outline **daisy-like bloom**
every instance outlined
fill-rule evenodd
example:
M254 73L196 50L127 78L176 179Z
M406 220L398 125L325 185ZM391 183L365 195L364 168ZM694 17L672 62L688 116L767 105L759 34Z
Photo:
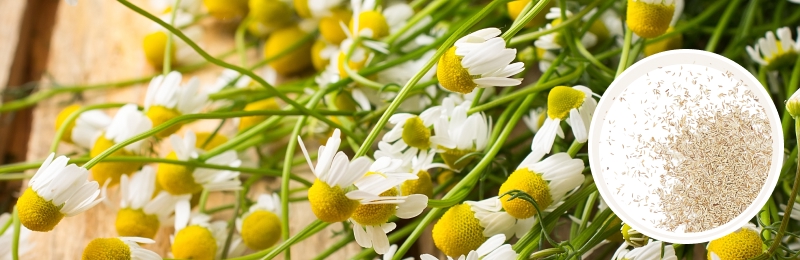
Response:
M319 20L319 29L322 39L326 42L334 45L338 45L349 36L347 34L347 29L343 28L342 24L349 24L352 14L350 10L342 8L333 8Z
M754 46L747 46L746 49L750 57L756 62L769 69L776 69L794 64L797 56L800 51L800 41L795 41L792 37L790 28L786 27L782 27L777 30L777 39L772 31L767 32L765 38L760 38ZM800 33L800 27L798 27L798 33Z
M537 215L537 211L533 204L525 200L517 198L509 201L510 196L505 193L514 190L519 190L529 195L538 205L541 210L552 210L561 202L568 192L574 190L584 182L584 176L582 172L584 167L582 159L573 159L566 153L555 154L543 160L531 153L508 178L501 186L499 190L501 204L506 213L517 220L517 236L520 237L531 228L534 223L533 217Z
M211 217L203 214L195 214L190 216L190 209L187 207L176 207L175 226L175 233L171 238L171 252L174 258L179 259L190 259L207 260L220 259L227 236L227 223L221 220L211 222Z
M250 19L250 24L251 32L255 31L262 35L271 31L294 23L294 17L290 6L286 1L280 0L248 0L249 11L247 15Z
M591 26L589 31L582 36L581 41L583 46L590 48L597 44L597 43L609 38L609 33L604 24L601 21L597 20ZM534 43L535 47L547 50L559 50L565 48L564 36L559 32L555 32L543 36L537 39ZM561 13L561 9L557 7L552 7L546 15L546 18L553 21L544 27L539 30L548 30L562 22ZM573 15L570 11L566 11L567 18ZM604 39L600 39L595 33L601 34Z
M144 260L160 260L162 259L157 253L143 248L139 246L139 243L151 244L156 242L152 239L137 237L118 237L116 238L98 238L91 241L86 247L83 252L82 257L83 260L96 260L119 259Z
M338 55L339 50L337 45L331 44L321 39L317 39L314 44L311 51L312 63L314 67L317 71L324 71L329 65L333 57Z
M409 155L415 155L421 151L427 151L437 145L430 140L435 139L432 133L434 123L439 119L433 110L426 110L418 116L413 114L405 113L398 113L391 116L388 122L394 124L394 127L383 136L382 141L392 144L395 150L404 150L408 149Z
M43 232L52 230L64 217L74 216L85 211L99 203L103 198L98 199L100 192L98 183L94 181L87 181L89 171L74 164L67 165L69 159L63 155L54 159L55 154L51 153L31 179L27 188L17 202L18 213L21 224L30 230Z
M268 65L280 75L286 76L302 72L312 66L311 51L313 43L310 40L281 57L273 58L300 43L309 33L305 31L296 25L282 27L274 31L267 40L264 46L264 54L266 59L271 60Z
M649 56L658 53L670 50L676 49L680 49L683 45L683 38L681 33L677 33L663 40L645 45L644 52L645 56ZM668 27L667 33L674 31L674 27Z
M648 243L649 237L643 234L632 228L628 224L624 224L621 228L621 233L626 243L631 246L636 247L642 247Z
M547 118L539 130L534 137L531 146L534 157L540 158L549 153L555 140L556 135L563 138L564 134L560 126L561 121L567 120L570 125L576 141L585 143L588 139L588 130L591 119L598 102L593 98L594 93L587 87L578 85L573 87L561 86L554 87L550 92L548 96L547 109Z
M281 110L280 106L275 98L268 98L249 103L244 107L243 111L253 111L276 110ZM266 120L270 117L265 115L263 116L251 116L236 118L238 120L234 120L234 124L238 126L238 131L242 132Z
M406 195L415 194L420 194L425 195L429 198L433 198L433 188L432 179L428 170L434 168L441 168L446 169L448 168L446 164L438 163L433 163L433 158L436 153L423 151L418 154L418 155L411 158L410 163L405 164L406 167L410 165L410 173L415 174L416 172L417 179L407 180L401 184L401 193Z
M151 23L152 31L143 38L142 47L147 62L156 69L162 69L164 61L169 32L160 25L156 23ZM192 39L201 39L203 31L199 26L190 26L194 21L194 14L183 9L173 10L170 6L158 17L163 21L181 29L186 36ZM200 57L190 46L183 41L174 37L170 49L170 61L172 65L187 64L197 61ZM173 12L175 12L175 17L174 24L172 20Z
M175 196L193 194L205 190L212 191L235 190L241 189L241 183L238 178L239 172L235 171L200 168L164 163L158 165L156 176L158 182L164 190ZM197 143L195 134L190 130L185 132L183 139L173 133L169 140L174 150L165 157L168 159L186 161L197 158L202 151L196 148ZM242 163L237 157L236 152L231 150L208 159L205 163L235 167L239 167Z
M486 242L487 238L484 234L484 227L473 211L472 206L466 203L463 203L452 207L447 210L433 227L432 231L432 235L435 246L447 255L453 257L457 257L461 255L467 255L471 251L476 249Z
M230 20L240 18L246 15L248 11L248 0L203 0L203 4L211 15L218 19L223 20Z
M509 17L513 20L517 19L527 4L531 2L531 0L518 0L514 1L507 2L507 8ZM529 23L524 26L530 28L534 27L538 27L546 23L546 13L541 12L535 16ZM551 8L555 6L555 2L548 2L544 8L547 9Z
M713 240L707 244L707 257L709 260L730 259L749 259L757 256L761 254L763 250L763 244L759 234L760 232L753 224L749 223L740 229L720 238Z
M120 208L117 213L115 225L117 231L120 236L140 237L153 239L161 225L173 213L176 202L181 199L189 200L189 194L182 197L173 196L163 191L154 197L156 178L155 170L149 166L145 166L138 172L131 177L124 175L121 177L120 194L121 192Z
M502 32L496 28L486 28L474 32L459 39L439 60L436 74L442 87L450 91L466 94L471 92L477 87L504 86L515 86L521 84L521 79L509 78L523 71L525 65L521 62L512 63L516 57L516 49L506 47L504 39L497 37Z
M104 113L98 110L91 110L81 113L76 120L67 125L65 131L61 137L61 140L68 143L71 143L83 148L90 149L93 145L93 143L102 132L110 124L111 118ZM56 131L60 129L70 115L80 109L80 105L74 104L63 109L57 116L55 126Z
M627 25L634 33L643 38L654 38L664 34L667 30L673 17L675 10L675 0L628 0L627 5Z
M244 244L249 248L253 250L261 250L266 249L274 245L280 239L282 231L281 228L281 221L279 216L281 213L281 202L279 196L275 193L270 194L261 194L258 198L257 203L251 206L248 211L235 221L237 230L240 234Z
M656 241L650 240L646 246L641 247L630 250L628 248L629 244L623 243L621 246L612 257L613 260L648 260L652 259L673 260L678 260L673 245L669 245L661 241Z
M228 69L224 69L221 73L211 88L210 93L215 93L230 85L236 88L244 88L248 86L253 81L250 77L242 74L234 70Z
M197 132L196 135L196 148L206 151L213 149L227 142L228 138L224 135L220 133L213 134L212 132Z
M468 254L459 256L457 260L497 260L516 259L518 255L509 244L505 244L506 238L505 234L499 234L494 236L493 236L487 240L475 250L471 250ZM439 260L435 257L428 254L424 254L420 256L421 260ZM448 256L447 259L452 260L452 257Z
M12 241L14 238L14 232L13 228L9 226L4 232L0 234L0 259L7 260L12 259ZM32 231L27 228L23 226L20 228L18 254L20 256L24 256L29 253L34 246L35 246L33 242L28 240ZM11 215L8 213L0 214L0 225L4 225L7 223L11 223Z
M547 117L546 109L543 107L537 107L539 108L532 109L527 116L523 116L523 121L534 134L537 133L544 123Z
M483 113L474 113L468 116L467 112L472 102L462 102L457 105L453 104L458 99L450 98L446 98L439 107L430 108L431 112L439 118L434 123L434 131L437 135L431 137L431 142L437 144L437 151L441 156L446 164L453 170L460 170L472 161L471 157L466 159L461 159L466 155L473 152L482 150L486 147L491 131L491 123Z
M420 194L401 194L402 189L396 186L408 179L416 179L417 176L401 171L402 160L383 157L377 160L371 165L367 174L354 183L358 190L348 193L348 197L361 199L361 204L356 209L350 218L353 227L355 238L358 244L366 248L373 247L376 253L383 254L387 252L390 246L387 234L396 227L395 223L388 221L393 215L403 219L407 219L415 217L421 213L427 205L428 196Z
M105 132L97 137L93 142L92 148L90 150L90 156L95 157L114 145L129 139L146 131L152 129L152 122L145 114L138 110L138 106L134 104L128 104L119 109L114 117ZM142 164L134 162L99 162L91 170L92 177L97 181L101 183L108 181L110 186L118 184L121 176L131 174L140 168ZM139 153L142 139L112 153L111 156L131 156Z
M200 111L207 100L207 95L198 92L200 83L198 79L194 76L185 86L181 86L182 75L178 71L173 71L165 76L158 76L152 79L148 88L144 104L147 117L152 121L154 127L163 123L180 115L196 113ZM160 138L166 137L176 132L183 126L180 122L156 134Z

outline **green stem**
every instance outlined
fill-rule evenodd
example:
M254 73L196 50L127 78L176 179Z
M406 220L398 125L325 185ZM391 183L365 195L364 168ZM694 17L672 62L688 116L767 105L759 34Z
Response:
M782 239L790 220L790 216L797 196L798 190L800 187L800 168L799 166L796 172L794 183L788 199L784 215L781 221L781 224L771 245L768 249L766 253L768 257L772 257L778 248L782 241ZM800 146L800 131L796 131L797 145ZM796 129L800 129L800 118L795 119ZM797 160L800 161L800 156Z
M541 250L536 252L532 254L527 258L525 259L536 259L545 258L553 255L560 254L565 252L563 249L559 248L549 248L547 249Z
M167 32L167 40L165 46L164 54L164 58L162 66L162 75L166 76L171 70L171 58L173 39L173 32ZM177 14L179 5L181 0L176 0L172 9L173 10L171 14L169 24L172 25L174 24Z
M739 2L742 0L733 0L726 4L729 4L722 16L718 24L707 45L705 50L710 52L714 51L722 35L723 29L725 29L734 11L739 7Z
M231 218L228 223L228 233L224 245L221 257L223 259L227 258L228 253L230 249L230 246L235 229L234 223L236 219L239 215L241 204L241 199L243 195L241 190L236 191L236 199L234 209L234 214L232 214Z
M615 76L619 76L627 67L627 61L631 46L632 35L633 31L626 27L622 52L617 70Z
M568 19L565 20L557 25L553 26L549 29L532 32L519 35L510 39L507 45L516 47L520 44L528 43L542 36L555 32L560 31L564 28L568 26L581 20L583 16L589 13L600 1L594 1L578 13Z
M576 79L583 73L583 67L579 67L579 68L566 75L549 81L536 83L525 87L515 92L474 107L469 110L468 113L473 113L483 111L500 106L507 105L509 101L525 96L535 94ZM557 64L550 67L553 68L557 67Z
M500 36L508 43L510 43L511 39L521 30L538 14L549 4L550 0L540 0L534 4L532 1L528 2L521 13L522 15L518 16L513 22L510 28Z
M797 59L792 71L788 85L786 85L786 95L787 99L791 97L797 90L800 83L800 55L798 55ZM788 138L791 125L791 115L785 109L782 118L782 123L784 138ZM797 127L794 131L798 131Z
M66 131L69 126L83 113L90 110L102 109L120 107L127 105L124 103L111 103L105 104L92 105L80 108L72 113L62 122L61 126L57 129L56 134L50 148L50 153L56 153L60 142L63 135Z
M19 260L19 246L20 240L21 224L20 222L18 208L14 206L12 219L13 217L13 225L14 231L12 241L11 254L12 260Z
M436 0L431 3L427 4L425 8L420 11L415 13L413 17L402 27L391 35L388 36L385 41L387 44L391 46L405 34L409 30L426 17L430 15L434 12L440 10L440 7L449 2L449 0Z
M247 67L247 57L246 50L244 42L245 42L245 34L247 27L251 21L251 17L249 15L240 23L235 32L234 38L236 51L238 54L240 59L240 63L242 67Z
M278 246L265 255L262 259L271 259L278 255L281 252L285 250L289 247L302 240L312 235L330 225L330 223L323 222L319 220L315 220L304 229L298 233L282 243Z

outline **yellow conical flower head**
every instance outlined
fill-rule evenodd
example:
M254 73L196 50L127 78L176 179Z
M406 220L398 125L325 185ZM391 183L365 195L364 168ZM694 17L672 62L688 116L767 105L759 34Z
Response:
M439 153L445 163L452 169L457 170L463 169L463 168L473 161L473 157L470 157L462 159L461 158L470 153L475 152L474 150L463 150L447 148L440 146L438 147L445 152Z
M471 93L477 86L477 84L473 82L473 78L465 68L461 64L462 57L455 55L456 49L454 45L441 57L437 66L437 72L436 74L442 87L448 90L465 94Z
M292 11L289 5L283 1L279 0L249 0L248 6L249 8L249 16L256 22L260 23L264 26L270 29L276 29L291 24L293 21Z
M86 247L83 252L82 257L83 260L97 260L120 259L131 259L131 248L121 240L117 238L99 238L91 241Z
M362 225L374 225L378 226L387 223L390 217L395 214L397 205L395 204L369 204L365 205L359 205L351 217L353 220ZM380 196L389 197L399 196L396 188L392 188L380 194Z
M294 8L298 15L299 16L303 18L312 18L312 15L308 5L308 0L293 0L293 4Z
M627 13L627 24L630 29L639 36L643 38L653 38L664 34L667 30L673 17L675 7L674 0L628 0Z
M348 63L349 68L356 72L357 72L366 66L368 59L366 58L368 54L365 51L361 57L356 57L356 55L351 55L351 58ZM338 58L338 67L339 73L341 78L345 78L349 77L346 70L345 71L344 63L346 59L346 55L345 50L340 50Z
M282 56L271 61L269 64L279 75L289 75L305 71L311 65L311 48L313 44L309 41ZM288 50L301 42L308 34L297 26L296 25L285 27L274 31L270 36L265 45L265 58L270 59Z
M181 165L162 163L158 165L156 176L158 182L163 189L173 195L193 194L202 191L203 187L195 181L193 174L194 170L193 168ZM178 160L177 156L175 152L170 152L165 159Z
M120 178L123 174L128 175L133 173L141 167L143 163L129 162L99 162L91 168L91 173L94 180L98 181L98 183L105 183L106 180L110 180L109 186L113 186L119 183ZM101 134L96 140L90 152L90 157L95 157L97 156L115 144L114 142L106 138L104 134ZM111 157L120 156L133 156L134 154L123 149L119 149L110 155Z
M341 8L336 8L331 10L331 14L320 19L319 26L319 30L322 37L324 39L331 44L338 45L347 38L347 35L340 24L349 24L352 14L349 10Z
M59 211L62 205L54 205L52 201L47 201L29 187L24 192L17 202L18 214L22 225L31 230L35 231L44 232L52 230L60 221L65 215Z
M117 231L120 236L129 237L141 237L153 239L158 231L160 224L158 217L159 216L146 214L142 209L123 208L118 211L115 226Z
M197 132L196 135L196 148L206 151L213 149L227 142L228 138L223 135L218 133L212 136L212 132ZM211 140L208 139L211 138Z
M358 33L354 29L354 21L352 20L350 21L349 26L350 31L355 35L359 34L366 29L370 29L372 33L370 38L375 39L380 39L389 35L389 26L385 17L381 13L377 11L372 10L370 11L365 11L360 13L358 17Z
M766 66L770 69L778 68L789 64L793 64L796 59L798 54L792 49L784 49L782 44L779 39L775 47L777 51L775 55L769 57L765 57L764 60L770 65Z
M441 218L434 226L432 230L432 235L435 246L447 255L453 257L457 257L463 255L467 255L471 250L475 250L483 244L487 239L483 234L484 227L480 226L480 221L475 216L469 205L461 203L447 210Z
M758 232L748 227L744 227L739 230L718 239L709 242L707 248L707 256L709 260L712 260L712 254L716 254L721 260L727 260L750 259L762 253L763 249L762 241Z
M407 196L413 194L420 194L425 195L429 198L433 198L433 186L431 177L429 173L424 170L420 170L417 175L418 179L412 180L406 180L401 186L402 195Z
M527 4L531 2L531 0L519 0L515 1L511 1L507 3L508 14L511 19L516 20L519 16ZM546 22L546 16L547 12L543 10L548 10L554 6L554 1L550 1L545 5L544 9L537 14L529 23L524 26L527 27L538 27L544 25Z
M58 131L64 123L69 116L76 111L80 109L80 105L75 104L68 106L61 111L57 116L55 126L55 130ZM75 120L67 126L62 136L61 135L61 140L68 143L72 143L72 131L75 126Z
M426 150L430 148L431 144L430 138L431 136L431 130L427 127L419 116L414 116L407 119L403 127L402 136L403 141L410 146L422 150Z
M252 213L243 220L241 233L243 241L248 248L255 250L264 250L274 245L280 239L282 232L280 225L281 221L275 213L265 210L259 210Z
M312 59L312 63L314 67L317 71L323 71L330 62L330 58L321 56L323 51L327 46L327 43L321 39L317 39L314 43L312 47L312 53L311 55Z
M192 225L180 230L175 236L171 248L174 258L179 259L209 260L213 260L215 257L217 249L217 244L215 239L210 231L202 226Z
M358 105L355 100L352 96L351 92L347 90L343 90L336 94L334 101L334 103L337 109L345 111L355 111L358 107Z
M524 192L531 196L537 203L541 211L545 209L553 202L550 192L550 189L548 184L541 175L534 172L527 168L522 168L514 171L500 187L498 194L504 194L512 190L519 190ZM509 201L510 195L500 196L501 204L508 214L518 219L527 219L537 214L536 208L528 201L518 198Z
M621 233L624 240L629 244L635 247L641 247L647 245L648 241L649 241L649 237L631 228L628 224L624 224L621 229Z
M332 187L316 178L314 184L308 189L308 198L311 205L312 212L321 220L330 223L341 222L349 219L360 205L358 201L349 199L345 196L346 191L340 187L336 186Z
M569 114L571 109L576 109L582 106L586 94L583 92L577 89L565 86L557 86L552 89L548 95L547 110L548 116L553 119L565 119Z
M244 16L248 11L248 0L203 0L203 3L210 14L216 18L224 20L239 18Z
M253 102L245 106L244 111L250 111L273 110L280 110L280 107L274 98L265 99ZM241 117L238 128L240 133L241 132L266 120L270 116L249 116L247 117Z
M148 108L145 114L151 120L154 127L164 123L167 121L172 119L181 115L181 113L174 109L167 108L163 106L159 105L154 105ZM161 138L165 138L178 131L182 127L183 123L177 123L157 133L155 137Z
M156 68L161 68L163 65L168 35L162 31L158 31L149 34L144 37L143 44L143 49L147 62L152 66ZM174 64L176 61L176 55L175 57L176 49L174 41L171 45L170 59Z
M644 52L645 56L649 56L661 52L682 48L683 38L681 33L677 33L663 40L656 42L650 43L645 46ZM666 33L670 33L670 32L674 31L674 27L669 27Z

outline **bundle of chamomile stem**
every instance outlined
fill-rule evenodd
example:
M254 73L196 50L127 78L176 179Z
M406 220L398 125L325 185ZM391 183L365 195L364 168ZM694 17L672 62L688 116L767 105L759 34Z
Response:
M162 0L140 5L122 0L116 2L159 26L142 39L142 57L158 74L93 85L40 86L37 92L0 105L0 113L12 113L60 95L148 85L144 102L68 105L58 115L49 157L0 166L0 180L26 182L12 213L0 216L0 244L14 260L36 256L30 233L56 230L63 218L91 212L98 203L116 210L113 222L117 237L96 237L82 249L82 259L290 259L300 251L313 251L318 259L408 259L691 259L701 247L668 243L649 238L621 221L601 198L589 167L586 146L589 128L597 103L613 80L634 63L650 55L673 49L702 49L728 57L747 68L765 87L780 111L787 146L778 187L756 217L735 232L704 244L707 259L795 259L800 257L800 215L794 206L799 186L800 98L800 4L795 0L760 1L620 0L525 0L517 1L387 0ZM235 48L212 56L196 41L202 34L201 21L228 25ZM215 82L203 82L189 75L201 68L220 68ZM303 241L320 234L334 241L328 248L300 246ZM293 216L313 214L318 219L302 227L291 221ZM235 195L214 208L207 201L218 192ZM364 249L356 255L334 256L341 249L354 244ZM279 180L278 189L256 190L255 183ZM420 243L432 243L437 250L411 254ZM149 251L151 243L170 244L168 252ZM213 130L198 130L197 121L215 122ZM167 231L168 241L155 241L156 234ZM257 61L246 54L253 49L262 55ZM302 212L290 207L291 203L303 204ZM789 140L794 120L796 140ZM71 5L82 5L81 0L66 0Z

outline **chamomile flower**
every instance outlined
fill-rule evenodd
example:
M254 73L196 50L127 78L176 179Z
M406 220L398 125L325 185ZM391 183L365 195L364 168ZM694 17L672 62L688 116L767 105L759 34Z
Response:
M647 244L649 240L649 237L639 232L631 227L627 224L623 224L621 228L621 233L626 243L631 246L636 247L641 247Z
M220 133L206 132L196 132L196 148L206 151L213 149L227 142L229 138Z
M507 3L507 8L509 17L514 20L518 19L519 15L521 14L524 9L526 5L532 2L531 0L515 0ZM529 28L538 27L546 23L546 13L540 12L527 24L524 26ZM551 8L555 6L555 2L548 2L544 8L547 9Z
M458 260L498 260L515 259L519 256L512 248L510 244L505 244L506 240L506 236L503 234L499 234L489 238L475 250L471 250L468 254L459 256ZM424 254L420 256L421 260L439 260L435 257L428 254ZM449 255L446 259L451 260L453 259Z
M434 113L429 112L427 113L424 112L418 116L406 113L398 113L393 115L389 118L389 122L395 126L383 136L382 140L392 144L401 150L409 149L412 155L420 151L426 151L437 145L431 141L433 125L438 119Z
M395 254L396 254L398 247L396 244L392 244L389 248L389 249L385 254L384 253L380 259L385 260L389 260L393 259ZM402 260L412 260L415 258L411 257L407 257L409 258L405 258Z
M241 189L241 183L238 178L239 172L237 171L197 168L181 165L163 163L158 165L156 174L157 180L163 189L173 195L184 195L196 193L205 190L211 191L232 190L236 190ZM183 139L174 133L169 139L173 149L166 157L168 159L186 161L197 158L202 151L196 148L196 135L191 131L186 131ZM239 167L242 163L237 157L236 152L231 150L210 158L205 162L209 164L223 165L233 167Z
M675 0L628 0L627 5L627 21L628 28L642 38L654 38L663 34L667 31L675 11Z
M573 87L559 86L553 88L548 96L547 109L547 117L539 130L534 137L531 145L532 151L531 153L540 158L551 151L556 135L563 138L564 134L560 126L561 121L568 120L576 141L581 142L586 142L588 138L588 130L591 119L598 102L593 98L594 93L587 87L578 85Z
M98 199L100 192L98 183L94 181L87 181L89 171L74 164L67 165L69 159L63 155L54 159L55 154L51 153L31 179L28 187L18 199L17 204L20 222L28 229L41 232L50 231L65 217L70 217L81 213L98 204L103 198Z
M564 36L559 32L553 32L537 39L534 43L535 47L547 50L559 50L565 48ZM599 29L591 30L582 36L581 41L582 45L588 48L592 47L598 43L598 36L594 33L601 31L598 26L603 26L605 38L608 38L608 32L604 25L599 21L597 21L592 25L597 24L597 26L591 26ZM545 30L549 30L556 26L562 22L561 13L561 9L557 7L552 7L545 17L554 21L548 24L539 31ZM565 11L568 18L572 15L571 11Z
M433 194L433 188L432 179L428 170L434 168L441 168L446 169L449 167L445 164L439 163L433 163L434 152L421 151L417 156L411 157L410 164L406 162L405 167L410 166L410 172L417 175L417 179L406 180L401 186L401 193L406 195L413 194L420 194L425 195L429 198L432 198Z
M646 246L641 247L630 250L628 248L629 244L623 243L621 246L612 257L613 260L646 260L653 259L674 260L678 259L672 245L669 245L661 241L656 241L650 240Z
M249 103L244 107L243 111L252 111L275 110L280 110L280 106L275 98L268 98ZM242 132L266 120L270 117L265 115L263 116L248 116L239 118L236 120L234 120L234 124L238 126L238 131Z
M446 164L453 170L460 170L469 163L472 159L461 159L466 155L473 152L482 150L486 147L491 131L491 123L483 113L474 113L468 116L467 112L472 102L463 102L458 105L453 104L454 99L444 99L441 107L435 108L431 108L434 114L438 114L438 120L434 122L434 131L437 135L432 137L432 143L437 143L437 151L441 156Z
M523 116L523 120L526 125L534 134L537 133L544 123L547 116L546 109L542 107L540 107L530 110L529 115Z
M243 17L247 14L248 10L248 0L203 0L203 4L211 15L216 18L222 20L228 20L237 19Z
M199 81L195 76L184 86L180 85L183 76L178 72L174 71L164 76L158 76L152 79L148 88L144 104L147 117L152 121L154 127L163 123L180 115L196 113L200 111L208 99L206 95L199 93ZM183 125L178 123L158 133L156 136L161 138L166 137L178 131Z
M95 157L114 145L129 139L146 131L152 129L152 123L148 117L143 113L138 110L138 106L134 104L127 104L120 109L111 121L104 133L99 135L93 142L92 148L90 150L90 156ZM141 163L131 162L99 162L91 170L92 177L97 181L103 183L110 181L109 185L113 186L119 183L120 176L130 174L141 168ZM131 156L139 153L140 147L143 141L140 140L112 153L111 156Z
M676 49L680 49L683 44L683 37L681 33L677 33L663 40L647 44L644 49L644 55L647 56L666 51ZM674 32L674 27L669 27L666 33Z
M433 227L432 231L432 235L435 246L444 253L449 256L455 256L466 255L472 250L476 249L488 239L483 233L484 228L481 224L480 220L476 218L471 206L467 203L463 203L452 207L447 210Z
M299 73L304 71L312 65L311 54L311 50L313 43L309 41L302 43L303 39L310 34L296 25L282 27L274 31L267 40L264 46L264 57L270 61L268 65L280 75L290 75ZM298 44L300 45L295 48L291 51L288 50ZM279 57L278 55L288 51L289 52Z
M257 27L259 32L269 32L294 23L294 18L289 4L283 0L248 0L249 13L247 14L250 19L251 27L249 28Z
M117 231L120 236L140 237L153 239L164 221L173 213L176 202L181 199L189 200L189 195L185 195L183 198L173 196L163 191L154 197L153 196L156 189L156 172L151 166L144 166L142 170L130 177L123 175L120 182L120 191L121 195L120 208L117 213L115 225Z
M338 58L339 48L338 50L338 45L331 44L323 40L317 39L311 49L312 63L314 67L317 71L324 71L328 67L331 62L331 59L335 57ZM338 60L337 63L333 64L338 64Z
M509 78L523 71L525 65L521 62L512 63L516 57L516 49L506 47L504 39L497 37L502 32L496 28L486 28L474 32L459 39L439 60L437 71L437 76L442 87L450 91L466 94L471 92L477 87L504 86L515 86L521 84L521 79Z
M118 237L116 238L98 238L91 241L84 250L82 255L82 259L87 260L127 259L136 260L158 260L162 259L157 253L143 248L139 246L139 243L151 244L156 242L151 239L138 237Z
M749 223L740 229L720 238L713 240L707 244L707 257L709 260L730 259L749 259L757 256L761 254L763 250L763 244L760 235L760 230L752 224Z
M202 214L195 214L190 216L189 207L184 208L176 208L175 227L175 234L171 237L172 243L171 248L171 252L174 258L181 259L189 259L208 260L219 259L222 253L227 235L227 223L224 221L212 221L210 216Z
M93 143L102 132L110 124L111 118L104 113L98 110L89 110L78 115L77 119L66 126L65 131L61 137L61 140L65 142L74 144L80 147L90 149L93 145ZM74 104L63 109L57 116L55 126L56 130L60 129L70 115L80 109L80 105Z
M343 25L349 23L352 17L351 11L343 8L334 8L330 10L329 14L323 16L319 21L319 29L321 37L326 42L334 45L338 45L348 37L347 30Z
M14 237L14 229L10 227L5 229L4 233L0 233L0 259L7 260L12 259L12 244ZM34 246L34 242L28 240L32 231L24 226L21 226L20 229L18 249L18 256L24 256L29 253ZM7 213L2 213L0 216L0 224L4 225L7 223L11 223L11 214Z
M351 6L353 10L353 16L348 27L349 31L349 35L357 35L359 36L377 40L389 35L390 31L390 27L384 14L376 6L375 0L351 0Z
M408 179L416 179L417 175L401 172L402 161L397 159L391 159L387 157L381 157L371 165L367 174L354 183L358 190L347 194L351 198L358 198L362 201L349 219L353 226L355 238L358 244L366 248L373 247L376 253L383 254L389 250L389 240L386 234L395 228L396 224L388 221L393 215L403 219L407 219L415 217L421 213L427 205L428 196L420 194L401 194L398 185Z
M248 76L240 73L234 70L229 69L225 69L220 74L211 88L210 93L218 92L227 86L232 86L235 88L244 88L250 85L252 79Z
M280 206L281 202L279 196L274 193L270 194L261 194L258 198L257 203L251 206L248 211L239 218L236 219L236 226L237 230L241 235L244 244L249 248L253 250L261 250L266 249L274 245L280 238L282 233L280 216L281 212Z
M800 50L800 41L795 41L792 37L790 28L786 27L782 27L777 30L777 40L775 34L771 31L767 32L765 38L760 38L754 46L747 46L746 49L750 57L756 62L769 69L775 69L793 64ZM800 35L800 27L798 27L798 32Z
M156 23L151 23L152 31L143 37L142 47L146 60L150 65L157 69L161 69L165 58L169 32L160 25ZM195 26L190 26L194 21L194 15L181 9L175 10L168 8L159 18L163 21L181 29L184 34L191 39L200 39L202 36L202 28ZM199 60L200 56L187 44L183 41L173 37L170 48L170 61L172 65L188 64ZM175 12L175 19L172 24L172 13Z

